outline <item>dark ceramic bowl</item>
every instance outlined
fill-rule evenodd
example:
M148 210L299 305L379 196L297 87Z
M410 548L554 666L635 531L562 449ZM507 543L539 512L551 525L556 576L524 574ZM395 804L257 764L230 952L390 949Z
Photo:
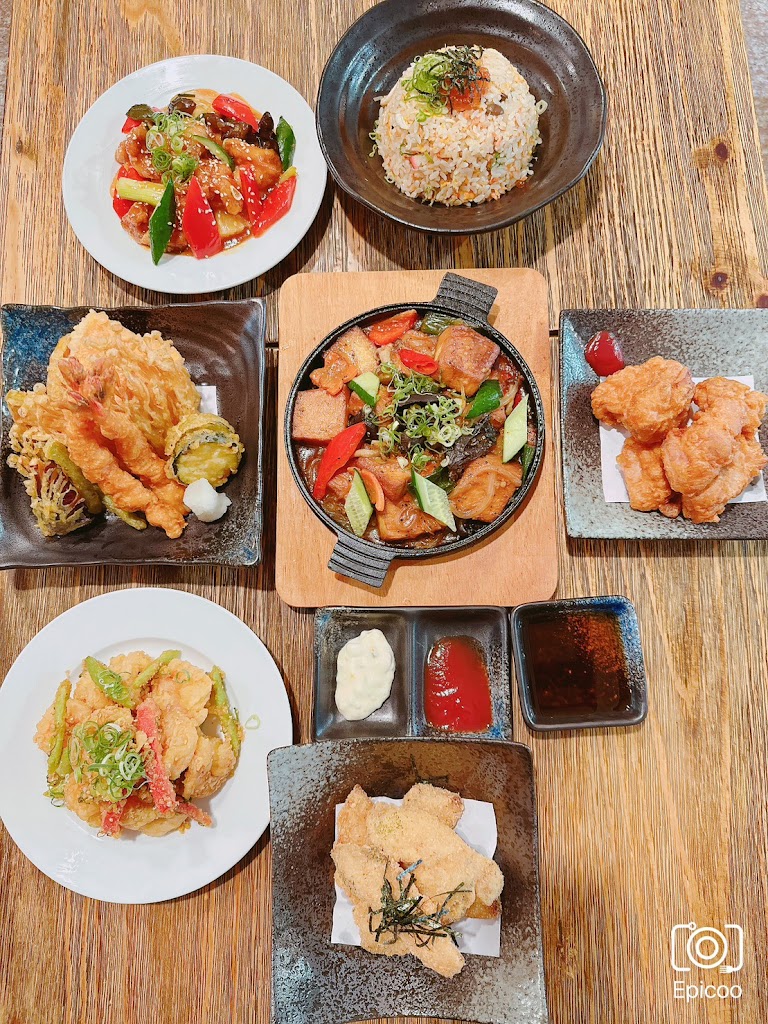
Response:
M383 0L362 16L339 41L324 70L315 109L319 138L330 171L339 186L368 207L400 223L421 230L452 234L470 234L498 229L522 219L562 195L584 176L600 150L605 130L607 102L602 80L583 40L567 22L537 0ZM407 197L385 179L381 158L371 155L371 134L380 109L376 97L387 94L414 58L427 51L452 43L476 44L497 49L515 65L527 81L535 98L549 104L539 122L542 143L534 156L534 174L523 187L515 188L502 197L471 208L429 205Z
M291 471L302 495L316 515L339 538L328 566L332 571L374 587L381 587L394 560L422 561L457 553L481 542L509 521L535 483L543 459L545 423L542 399L533 375L523 358L507 339L490 325L487 318L497 294L496 289L449 272L445 276L433 302L391 304L373 309L339 326L324 339L307 358L299 371L289 394L285 412L285 445ZM324 354L337 339L353 326L363 327L379 319L414 307L422 314L432 311L463 319L493 341L522 373L531 398L531 413L537 429L537 441L533 460L525 480L497 520L487 524L471 524L467 535L430 549L403 548L395 544L365 540L342 528L312 496L304 481L295 455L291 432L295 402L298 392L313 387L310 377L312 371L322 366Z
M330 741L275 750L268 757L273 903L271 1024L332 1024L399 1016L426 1017L496 1024L544 1024L548 1023L542 953L536 806L530 749L520 744L497 741L452 743L426 739ZM500 957L469 956L460 975L447 980L407 957L375 956L358 947L331 944L335 870L330 855L334 839L334 810L358 783L372 796L400 798L418 781L429 781L469 798L493 803L499 836L494 857L503 874Z
M479 739L512 739L510 676L509 627L506 609L494 607L440 608L406 607L381 609L326 608L316 611L314 649L315 665L314 738L318 740L420 736L424 735L449 741L469 737ZM429 725L424 712L423 685L427 657L435 643L446 636L468 636L477 642L484 653L490 683L493 717L490 727L481 733L445 733ZM377 711L364 720L348 721L339 712L335 703L337 656L344 644L363 630L381 629L394 651L396 668L391 695Z
M638 621L634 606L623 596L599 596L532 603L519 606L511 613L512 642L519 694L523 716L529 727L536 731L550 731L639 725L646 717L648 708L646 675ZM526 641L529 625L534 622L547 624L561 621L565 615L572 616L592 612L596 612L611 618L615 622L620 639L623 668L628 685L628 698L623 708L610 711L599 711L567 709L554 712L537 710L534 694L534 674Z
M219 412L234 425L246 450L239 472L225 487L233 505L221 520L209 525L190 516L183 536L173 541L153 526L139 532L109 514L92 524L63 537L45 538L39 533L20 474L8 467L10 413L2 400L2 445L0 449L0 568L103 564L152 564L205 563L239 565L256 565L261 558L262 510L265 312L260 298L234 302L213 302L145 307L122 307L103 310L138 335L157 330L174 343L185 360L194 384L216 386ZM90 307L7 305L2 307L2 396L10 389L28 390L46 378L48 360L57 342L81 320Z

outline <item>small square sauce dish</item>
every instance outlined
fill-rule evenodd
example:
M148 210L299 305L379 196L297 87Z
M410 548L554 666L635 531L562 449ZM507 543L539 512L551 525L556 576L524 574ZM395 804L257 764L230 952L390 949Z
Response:
M623 596L598 596L527 604L516 607L511 614L512 645L523 717L530 728L537 731L549 731L639 725L647 715L647 683L638 620L633 604Z

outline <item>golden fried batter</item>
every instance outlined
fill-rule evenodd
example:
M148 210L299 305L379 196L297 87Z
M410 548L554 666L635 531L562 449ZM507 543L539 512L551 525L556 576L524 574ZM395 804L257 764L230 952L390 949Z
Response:
M679 362L656 356L638 366L629 366L603 380L592 393L592 409L596 418L609 427L623 427L637 440L646 444L661 441L669 430L686 422L694 392L694 386L690 371Z
M718 522L721 514L730 500L741 493L748 484L768 463L768 459L763 452L757 440L740 435L736 440L733 458L715 477L707 487L695 494L682 494L682 513L694 523Z

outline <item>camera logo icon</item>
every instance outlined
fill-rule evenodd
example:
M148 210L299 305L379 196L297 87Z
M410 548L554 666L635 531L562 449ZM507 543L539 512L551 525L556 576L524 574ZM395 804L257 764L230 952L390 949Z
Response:
M736 924L725 924L722 930L707 926L698 927L695 922L674 925L671 930L671 964L674 971L681 972L690 972L692 966L704 970L718 970L720 974L733 974L741 970L743 965L743 928Z

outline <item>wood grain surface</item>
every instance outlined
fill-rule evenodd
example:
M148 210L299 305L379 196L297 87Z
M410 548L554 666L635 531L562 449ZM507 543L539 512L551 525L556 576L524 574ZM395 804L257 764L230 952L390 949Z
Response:
M534 737L515 713L515 735L533 748L538 787L545 954L551 1015L555 1024L762 1023L768 1004L768 814L764 784L768 771L766 544L567 543L559 516L560 595L625 593L635 602L642 627L650 686L650 718L637 730ZM584 36L604 74L611 107L605 147L586 180L552 206L509 230L472 239L440 239L403 231L329 190L313 230L281 267L231 295L264 294L270 305L270 341L276 341L277 288L291 274L310 271L529 266L542 271L550 287L551 327L561 306L751 306L768 304L768 206L737 0L552 0ZM60 199L60 172L68 136L88 106L115 80L147 63L186 52L228 53L260 62L288 79L312 102L322 67L336 40L370 0L197 0L14 0L2 151L1 296L4 301L118 304L161 300L109 276L80 248L67 224ZM0 846L0 1023L7 1024L268 1022L271 860L266 837L233 871L199 893L158 907L118 908L78 898L40 875L3 834ZM62 610L105 590L138 584L174 585L218 601L247 621L266 642L284 673L300 740L311 735L311 616L282 605L274 590L275 518L267 516L264 565L256 571L103 569L7 573L0 579L0 675L39 629ZM741 999L675 1000L669 956L670 928L685 921L717 926L734 921L745 928ZM275 508L275 443L266 445L266 509ZM268 418L275 422L275 351L270 361Z
M473 550L430 561L429 565L403 562L392 567L379 591L331 572L326 568L337 538L314 515L294 483L284 448L282 416L278 421L277 458L278 465L276 587L279 596L293 607L452 605L503 605L550 599L557 585L557 514L554 482L555 452L552 436L551 370L545 281L537 272L525 269L475 270L468 276L499 289L489 320L518 349L539 384L545 415L545 456L536 485L510 523ZM433 300L443 275L438 271L295 275L284 284L280 296L280 328L278 409L284 409L295 377L308 354L334 328L357 315L388 303Z

